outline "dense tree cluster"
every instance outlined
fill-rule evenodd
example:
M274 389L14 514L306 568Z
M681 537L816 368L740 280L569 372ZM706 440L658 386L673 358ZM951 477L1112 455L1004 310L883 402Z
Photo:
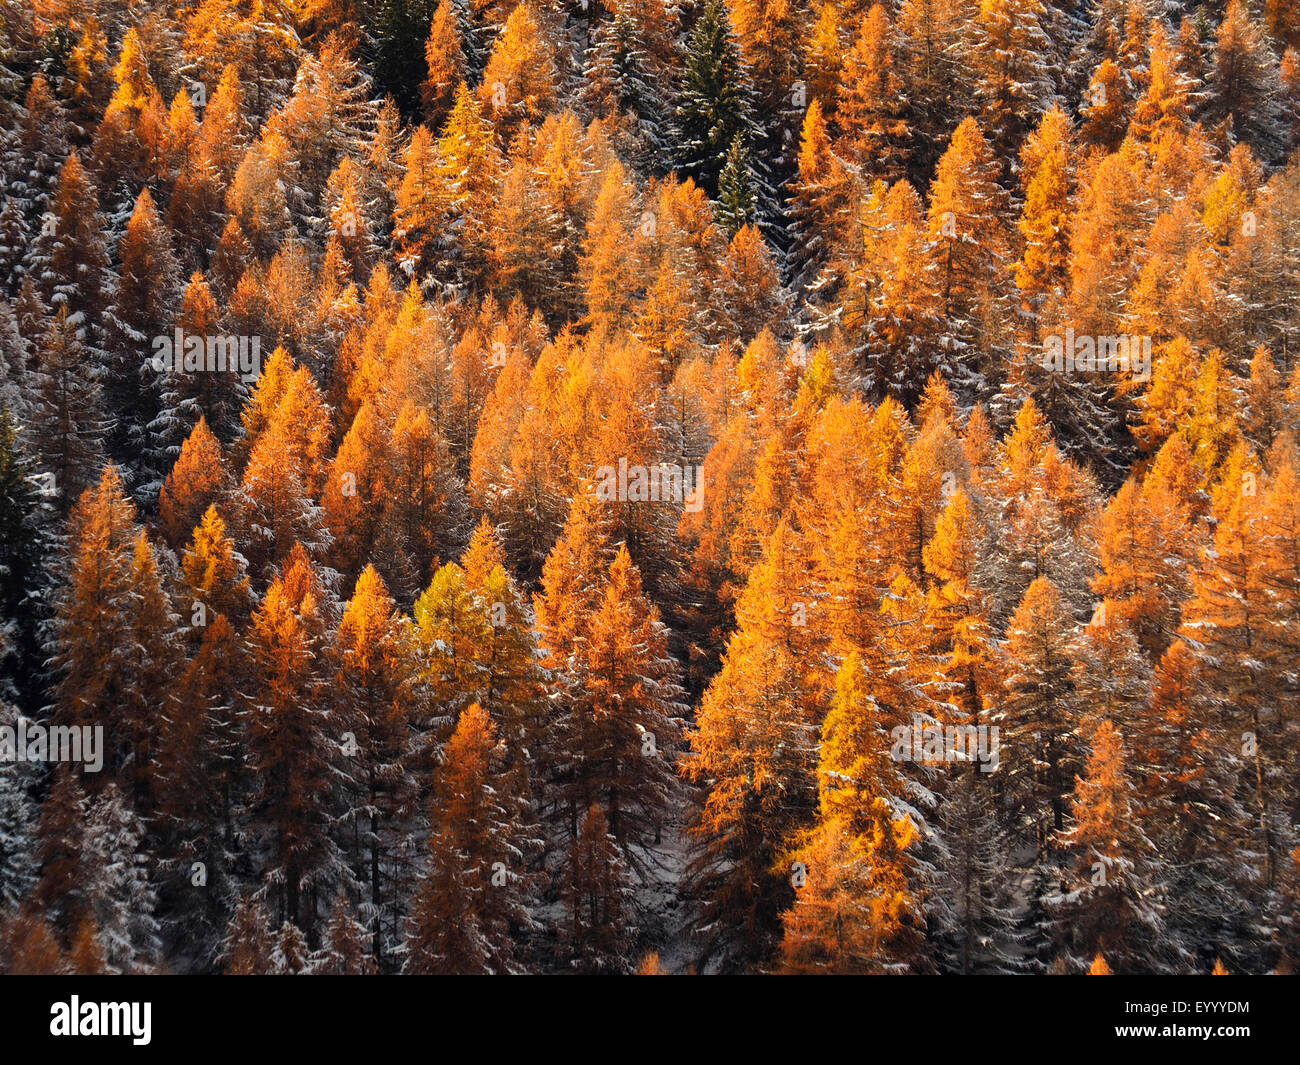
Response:
M1241 0L523 0L0 0L0 727L102 727L102 768L0 758L0 972L442 973L736 971L916 973L1272 971L1300 962L1300 22L1292 5Z

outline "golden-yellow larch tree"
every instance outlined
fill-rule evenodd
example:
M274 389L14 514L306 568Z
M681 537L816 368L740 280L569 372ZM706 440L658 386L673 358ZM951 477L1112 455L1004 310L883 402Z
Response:
M776 868L777 860L815 820L817 800L817 740L825 679L815 676L816 603L807 592L806 562L789 527L783 522L777 526L736 605L737 627L724 652L722 668L702 697L683 770L687 779L708 786L699 820L692 830L698 848L689 872L692 889L704 903L701 924L709 927L707 954L726 945L747 957L761 957L773 946L781 913L791 900L784 871Z
M232 624L241 625L247 618L254 604L254 599L242 556L238 554L216 506L210 505L196 524L181 557L181 572L185 592L192 598L179 600L178 605L183 617L188 610L191 627L202 627L219 615L225 616Z
M852 47L845 52L840 72L835 111L835 122L840 134L837 146L843 155L861 168L864 178L893 182L903 176L908 158L908 127L905 118L903 85L898 54L899 46L887 9L876 3L856 28Z
M359 879L368 885L368 901L376 910L374 950L379 958L401 940L405 900L413 877L403 840L418 796L417 769L412 760L412 730L424 717L426 695L410 622L397 609L377 572L369 565L361 573L327 649L335 729L352 736L350 743L344 738L344 754L351 750L346 771L345 823L351 830L344 833L351 842L349 858Z
M528 3L520 3L509 15L487 61L477 93L483 111L492 118L502 142L507 143L520 123L537 123L552 108L557 93L556 82L557 78L551 47Z
M949 146L938 163L930 189L927 221L930 240L934 247L936 266L934 282L948 334L959 353L977 344L986 349L997 337L989 335L989 308L1001 306L1008 296L1008 265L1013 253L1008 214L1009 196L1000 182L999 165L976 120L968 117L954 131Z
M205 418L201 417L186 440L176 461L159 492L159 519L168 543L175 549L183 545L205 511L223 495L229 486L229 474L226 468L226 460L219 442L209 428Z
M916 827L900 806L901 780L889 755L889 735L879 717L862 660L850 654L837 673L834 697L822 728L818 775L820 818L807 843L792 852L790 881L795 889L793 906L783 915L784 934L781 950L784 971L795 973L900 973L924 966L922 946L924 920L914 878L915 846L920 838Z
M465 77L466 62L456 15L450 0L442 0L434 11L425 48L426 77L420 86L425 122L432 128L439 127L450 109L455 88Z
M445 760L436 780L428 814L434 828L429 838L427 865L416 889L406 944L405 972L419 974L504 974L520 972L518 936L536 925L528 911L532 880L526 868L529 857L522 796L511 790L511 777L504 771L498 734L487 712L475 703L464 709L447 744Z

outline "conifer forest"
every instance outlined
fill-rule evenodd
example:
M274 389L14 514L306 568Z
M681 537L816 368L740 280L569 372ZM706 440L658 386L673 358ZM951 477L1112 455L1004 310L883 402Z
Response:
M1287 974L1300 962L1300 6L1278 0L0 0L0 974Z

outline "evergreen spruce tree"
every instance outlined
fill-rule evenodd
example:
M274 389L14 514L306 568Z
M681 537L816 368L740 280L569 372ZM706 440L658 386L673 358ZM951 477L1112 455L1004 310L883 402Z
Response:
M738 135L727 152L726 161L719 177L717 212L719 222L729 239L744 226L755 222L757 205L753 179L747 158L747 153L742 137Z
M691 178L713 198L719 197L721 177L737 136L752 145L758 138L752 110L752 90L724 2L711 0L700 13L689 39L674 115L674 161L681 176ZM761 174L757 182L763 219L772 217L767 208L770 193L764 188Z
M419 116L421 101L420 88L427 76L424 50L437 5L434 0L381 0L368 11L368 36L367 49L370 67L378 87L395 101L405 117Z
M37 602L47 582L48 564L53 543L48 521L52 505L43 488L47 479L41 476L7 406L0 404L0 702L13 700L20 707L34 708L39 697L39 629L41 610Z
M0 913L14 912L28 896L37 881L36 843L37 805L33 797L34 773L29 765L6 760L0 767ZM4 699L0 699L0 726L17 730L20 718L18 711Z
M89 902L102 947L104 960L111 971L122 973L148 972L160 960L161 948L158 925L154 912L157 903L155 890L150 881L149 860L142 850L145 828L139 817L129 809L117 787L110 784L88 810L83 862L87 878Z

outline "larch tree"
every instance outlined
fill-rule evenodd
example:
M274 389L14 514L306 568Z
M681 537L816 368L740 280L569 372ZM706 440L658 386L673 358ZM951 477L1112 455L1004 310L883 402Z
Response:
M324 655L330 605L324 589L306 557L299 550L286 567L284 576L274 579L254 613L244 640L251 681L241 694L238 712L248 738L248 762L255 788L248 799L253 831L267 848L268 895L274 904L276 916L312 931L321 897L350 879L343 854L330 833L337 804L338 774L345 770L343 749L352 750L327 695Z
M963 115L957 101L969 98L974 86L971 73L961 62L961 50L970 16L956 0L904 0L898 7L898 22L910 124L913 131L914 147L909 178L918 188L927 185L946 143Z
M370 559L380 532L385 500L389 491L386 476L389 466L386 448L387 441L375 405L368 401L362 404L341 442L326 477L321 501L324 522L331 539L329 555L332 566L349 579L354 579Z
M182 599L179 605L183 610L189 608L192 628L201 628L207 623L209 614L226 616L233 624L242 625L247 619L255 602L246 571L246 560L239 554L215 505L210 505L196 524L181 557L182 588L193 598L188 604Z
M512 153L510 169L504 177L501 194L492 221L491 255L495 280L502 291L517 292L529 305L540 305L561 281L559 265L564 243L564 219L549 194L544 175L537 167L531 155L517 151Z
M1054 443L1051 429L1032 396L1023 402L1011 428L997 449L997 469L985 477L987 494L996 501L997 514L990 514L994 534L979 559L980 582L994 595L995 614L1003 621L1032 580L1047 575L1071 607L1081 612L1087 602L1088 582L1092 576L1092 531L1087 521L1095 502L1097 488L1088 473L1064 457Z
M212 156L200 142L196 115L188 91L178 90L173 100L169 116L168 145L177 173L166 213L166 219L175 236L177 256L183 269L190 272L205 267L211 258L211 251L221 236L224 209L224 187Z
M272 971L272 958L273 940L269 926L269 917L262 899L253 895L241 898L235 907L226 929L221 948L222 971L228 975L269 975Z
M861 659L851 653L836 675L835 694L823 726L818 775L820 819L807 844L795 851L788 878L796 892L792 908L783 916L784 935L781 947L784 971L798 973L837 972L876 974L907 972L922 964L923 922L913 868L918 830L909 816L895 762L889 758L888 735L875 706Z
M134 808L145 808L152 800L154 763L159 727L159 709L167 704L167 682L173 677L179 661L178 615L173 613L171 597L164 583L158 555L143 528L135 536L128 575L128 593L119 622L119 638L123 641L114 728L113 759L118 766L122 786Z
M419 741L432 755L436 745L445 742L457 719L472 702L484 702L483 651L492 634L493 615L500 612L480 600L468 584L464 570L454 561L440 567L415 602L413 611L414 633L421 652L421 667L430 691L432 716L424 726L431 732Z
M1124 740L1117 726L1109 720L1100 721L1093 732L1091 748L1072 801L1072 826L1060 838L1072 861L1064 893L1049 900L1058 910L1064 949L1074 970L1082 969L1091 955L1103 953L1120 972L1159 970L1162 962L1159 946L1163 933L1162 906L1158 887L1161 877L1155 846L1145 834L1139 814L1137 794L1127 768Z
M1286 0L312 0L41 0L0 14L0 758L16 727L104 727L103 770L0 763L0 970L24 973L198 971L278 974L460 971L1255 972L1300 962L1300 452L1300 375L1294 341L1300 278L1300 17ZM688 904L686 958L659 902L674 890ZM228 365L256 337L257 365Z
M54 619L50 655L55 678L51 709L61 724L105 727L105 775L90 782L121 778L137 804L147 800L151 752L160 698L176 662L175 620L151 544L135 523L135 508L125 494L115 468L106 466L98 486L85 492L69 520L70 554L54 599Z
M425 77L420 86L424 120L432 128L439 127L450 109L455 88L466 76L466 62L456 11L450 0L442 0L434 11L425 45Z
M1132 89L1115 58L1105 57L1092 72L1084 104L1080 109L1080 139L1083 144L1095 147L1106 152L1112 152L1120 146L1128 127L1132 102Z
M214 81L207 105L203 111L198 144L202 154L211 159L223 188L228 186L248 146L249 135L248 126L249 120L244 107L244 92L237 67L227 64Z
M309 550L321 552L328 543L328 532L324 526L320 508L310 497L300 475L284 457L289 446L279 432L271 431L261 435L254 447L242 480L234 495L234 523L239 530L251 571L260 579L269 580L293 547L300 543Z
M520 3L509 15L487 61L477 93L484 112L490 115L502 141L508 143L514 131L523 123L537 124L553 105L556 92L556 74L551 47L528 4Z
M630 311L635 290L629 286L629 279L636 279L642 271L637 238L638 224L634 191L621 164L615 161L605 174L588 223L583 256L578 269L585 285L589 314L615 327L624 323ZM653 212L650 217L650 229L654 228ZM645 227L646 223L642 214L639 226Z
M382 521L384 536L381 542L386 548L391 540L408 561L418 583L428 576L434 559L449 557L464 540L468 530L469 518L462 494L464 489L447 441L432 423L426 410L407 403L402 406L392 426L386 450L389 464L383 479L389 493Z
M1259 916L1258 905L1243 906L1244 885L1257 880L1257 869L1243 854L1240 841L1250 835L1251 811L1239 792L1240 748L1224 741L1230 727L1222 707L1202 675L1203 668L1189 644L1177 639L1159 660L1153 680L1150 712L1129 724L1126 742L1144 828L1166 866L1159 882L1164 908L1164 932L1172 951L1184 965L1205 964L1207 950L1245 963L1249 954L1250 929Z
M571 968L583 974L626 973L631 969L631 946L636 930L633 920L631 879L599 806L594 803L585 815L570 855L564 883L565 917L562 928L564 949Z
M206 418L201 416L183 444L180 453L160 489L158 501L160 522L169 544L175 549L183 545L207 509L225 494L229 487L225 458L220 443L209 428Z
M488 710L507 743L511 763L530 764L540 757L545 734L543 674L539 664L533 615L524 596L506 566L504 551L494 531L484 521L477 527L461 559L466 583L489 620L489 631L479 632L475 650L479 663L476 698Z
M980 106L980 125L987 133L998 159L1012 160L1022 140L1047 108L1054 91L1051 68L1055 50L1046 30L1047 8L1040 0L983 0L973 23L970 59L975 79L975 97Z
M160 866L173 875L166 878L160 889L160 922L169 937L180 926L192 940L196 954L206 962L215 961L238 880L237 811L248 786L242 768L243 737L236 714L243 671L229 663L229 649L238 644L238 633L224 614L217 614L196 629L197 647L174 680L174 696L160 725L156 761L156 786L161 797L155 831L159 837ZM203 890L195 891L196 880L202 881Z
M958 973L1017 971L1020 963L1017 917L1010 887L1009 860L1000 828L996 774L1001 759L999 738L994 759L953 764L943 782L937 821L949 854L938 862L938 888L945 905L937 915L935 933L943 966ZM930 593L930 608L941 643L939 670L944 684L942 716L957 728L986 728L1002 698L994 631L988 620L988 596L975 582L977 557L984 531L968 492L955 483L924 552L925 571L935 580Z
M368 901L374 912L374 947L377 963L402 942L403 903L413 876L402 850L418 800L417 778L410 755L414 747L413 732L423 713L424 689L409 621L399 614L378 574L369 566L362 571L336 630L332 633L327 653L334 702L333 719L342 739L346 767L347 810L342 827L356 879L368 885Z
M781 285L776 251L761 234L756 226L747 223L731 237L722 266L722 283L726 292L727 316L740 339L747 342L765 328L770 329L787 313L791 302L789 293Z
M1253 18L1249 5L1242 0L1230 0L1215 36L1212 69L1208 85L1207 120L1223 124L1226 129L1228 144L1243 138L1262 156L1275 156L1284 142L1277 91L1279 80L1277 59L1260 24Z
M437 267L437 275L464 285L487 276L490 204L498 193L503 163L492 125L485 116L483 108L462 81L456 92L442 134L436 142L417 131L406 151L406 173L397 192L394 224L401 264L409 276L423 278L426 272Z
M701 924L709 928L704 957L724 948L738 957L762 957L773 947L781 913L791 901L787 880L775 863L799 832L811 826L816 814L816 761L818 692L810 658L817 606L800 575L806 566L794 535L784 522L778 525L736 606L737 629L727 645L721 668L702 698L683 771L687 779L707 787L700 818L692 830L698 846L691 868L691 883L704 903Z
M1107 617L1130 627L1147 653L1157 659L1169 645L1177 629L1181 603L1189 593L1187 572L1194 559L1197 540L1186 503L1150 476L1140 485L1132 479L1123 485L1101 515L1098 539L1100 573L1092 580L1092 590L1104 597Z
M862 269L856 276L863 290L864 318L852 307L853 295L843 317L845 326L864 338L855 346L873 392L882 392L909 406L917 401L930 374L948 360L941 345L945 327L936 286L937 261L934 246L928 241L920 197L906 180L895 183L881 198L878 184L859 222L870 232Z
M43 225L34 254L40 259L40 265L31 271L42 296L52 306L63 303L78 325L88 325L84 318L98 314L106 303L109 264L104 233L106 227L98 209L99 195L97 187L74 150L63 165L51 207L52 225Z
M97 931L91 921L84 921L78 928L68 954L68 967L72 975L108 975L110 971L104 958L104 950Z
M1000 729L1001 742L1009 752L1000 769L1007 820L1013 838L1035 847L1038 864L1049 860L1055 836L1066 829L1073 774L1080 764L1078 737L1081 716L1073 682L1071 653L1074 628L1051 581L1041 576L1031 584L1010 622L1000 661L1004 694L1000 705L990 718Z
M1015 281L1033 317L1029 332L1031 341L1039 340L1038 317L1052 297L1059 298L1069 284L1069 227L1071 215L1070 130L1069 118L1056 106L1044 114L1022 150L1021 182L1024 189L1024 202L1018 223L1025 247L1015 267Z
M816 6L813 26L805 41L803 58L810 107L816 102L823 110L833 113L840 70L844 59L845 43L840 21L841 16L835 3L825 2Z
M841 68L835 110L835 122L840 135L837 146L841 154L856 165L865 181L879 179L891 183L903 177L908 159L909 131L905 118L907 99L900 68L899 44L887 10L876 3L856 29L853 46L846 51Z
M239 424L239 412L247 396L246 372L239 364L238 351L231 347L226 352L226 369L214 371L191 357L176 360L155 382L160 406L158 418L150 428L158 463L165 467L174 460L183 440L200 418L206 418L212 431L222 440L231 441ZM195 272L184 287L173 328L180 328L183 338L221 336L221 319L217 302L205 276Z
M1121 301L1136 278L1139 245L1151 221L1151 204L1140 180L1138 151L1130 142L1130 148L1105 157L1095 166L1090 180L1082 184L1079 205L1075 213L1070 238L1071 291L1070 298L1075 334L1101 336L1117 333L1123 311Z
M611 540L611 523L608 508L597 500L593 489L589 486L576 496L561 534L546 557L541 573L540 590L534 597L533 605L543 668L558 674L567 669L575 659L582 636L603 597L594 575L607 572L615 556L615 547ZM548 747L548 754L557 759L566 756L562 750ZM557 764L553 775L559 777L567 774Z
M833 150L823 103L816 97L809 105L803 124L797 161L798 171L793 185L789 212L791 219L793 242L790 259L796 289L805 289L814 284L833 256L842 231L850 219L853 200L853 181L850 170Z
M1176 51L1162 23L1156 22L1152 27L1146 76L1146 91L1134 105L1130 129L1132 136L1141 140L1154 141L1167 130L1177 130L1187 122L1190 114L1189 93L1192 87L1190 77L1180 70Z
M116 415L109 444L114 454L143 466L160 479L166 468L159 468L161 456L141 462L147 441L142 433L160 413L162 382L150 364L159 347L150 338L170 334L172 306L179 292L179 272L169 232L147 189L141 191L118 248L121 263L110 309L106 315L106 399Z
M365 926L354 917L345 899L341 896L335 903L333 912L324 933L321 948L313 957L310 971L314 974L348 976L376 974L378 970L370 950Z
M661 830L670 813L675 781L674 760L684 711L678 666L668 652L667 630L641 589L640 576L625 546L621 545L608 570L607 584L578 641L568 675L561 678L563 707L553 738L571 764L562 793L573 827L584 810L597 803L628 865L642 869L644 851L660 842Z
M962 362L954 369L967 379L989 376L989 351L997 346L1000 338L993 323L998 309L1005 310L1007 297L1006 266L1012 251L1008 214L1009 196L1000 182L997 161L974 118L966 118L954 132L949 147L940 160L930 190L927 223L937 265L934 282L946 324L944 343ZM966 362L976 350L983 352L983 357Z
M68 511L82 492L96 483L107 454L105 448L109 425L104 407L102 377L82 339L83 332L65 306L59 308L56 315L44 321L32 380L33 406L30 422L35 453L50 480L48 484L62 511Z
M61 929L64 947L69 943L74 929L84 922L93 920L88 856L86 851L88 801L73 771L65 765L56 770L49 794L42 804L36 831L37 848L35 854L40 873L30 899Z
M800 23L798 9L788 0L736 0L728 5L728 14L735 33L742 59L749 70L755 93L755 104L765 113L782 119L791 91L800 73L799 58ZM800 110L804 105L802 101L797 105Z
M1132 430L1143 451L1156 452L1187 423L1194 402L1196 382L1203 356L1186 337L1179 336L1165 344L1153 347L1152 371L1150 379L1143 391L1133 398L1134 413Z
M71 965L71 961L54 936L47 921L29 904L4 922L0 951L0 965L8 975L65 975L78 972Z
M438 772L429 811L431 826L426 869L415 890L404 971L419 974L506 974L520 971L519 937L536 927L527 909L534 882L527 865L533 845L527 833L527 819L521 796L511 789L511 776L505 769L501 741L486 711L475 703L466 708L445 748L443 765Z

